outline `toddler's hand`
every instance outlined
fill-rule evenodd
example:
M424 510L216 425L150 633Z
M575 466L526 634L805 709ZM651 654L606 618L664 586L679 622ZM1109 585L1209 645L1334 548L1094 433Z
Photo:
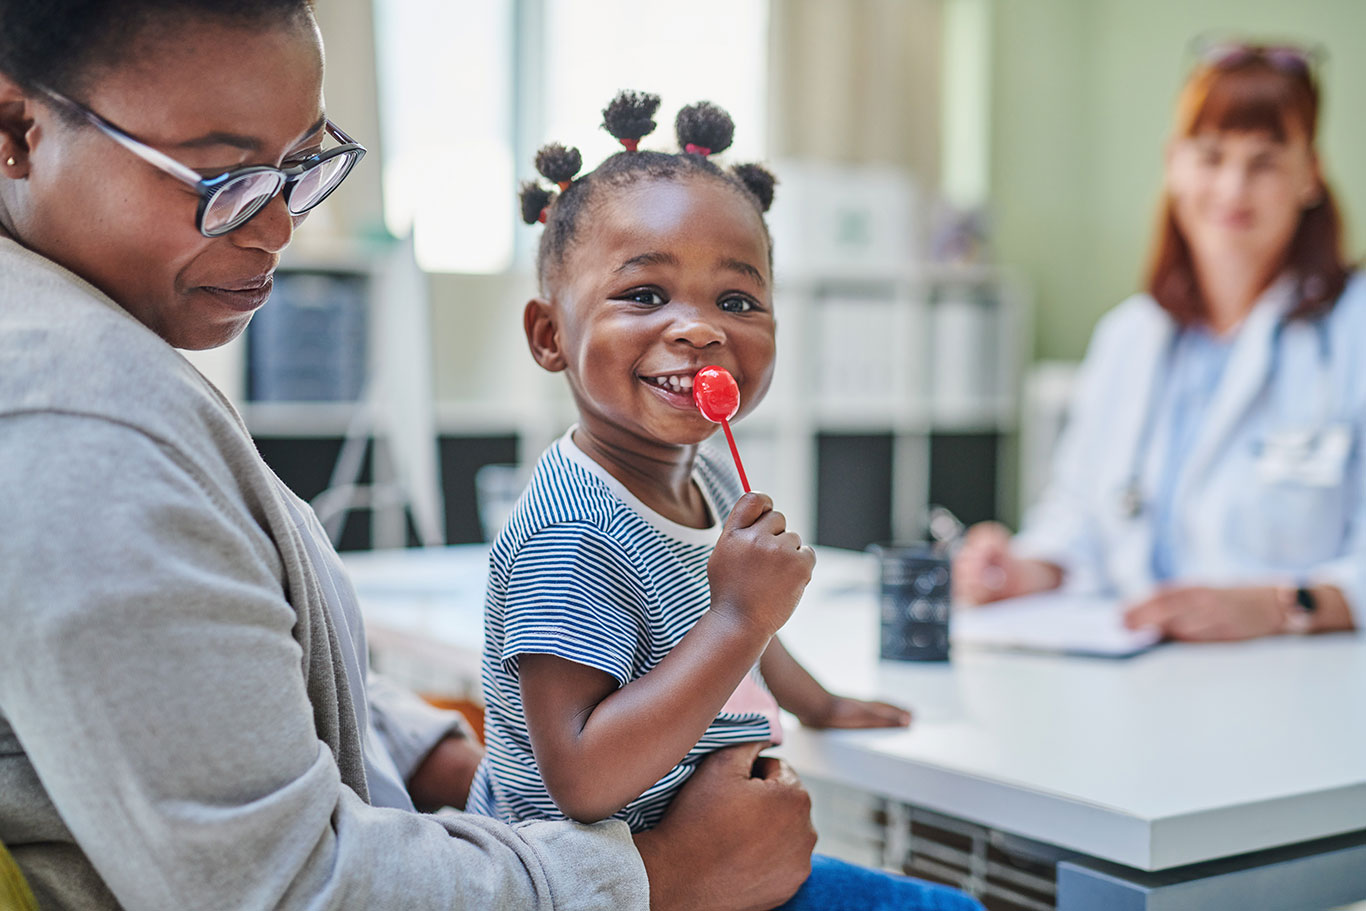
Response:
M764 494L748 493L739 499L728 518L708 564L713 610L758 626L769 635L775 634L792 614L810 578L816 558L811 548L803 544L796 533L786 530L785 516L773 509L771 498Z
M856 728L907 727L911 720L911 712L886 702L861 700L847 697L834 696L822 718L802 718L803 725L816 728Z

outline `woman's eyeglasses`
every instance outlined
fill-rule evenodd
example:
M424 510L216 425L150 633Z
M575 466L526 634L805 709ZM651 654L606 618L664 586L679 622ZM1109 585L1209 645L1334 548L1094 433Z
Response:
M1212 39L1201 35L1192 42L1192 49L1197 59L1203 64L1218 68L1231 68L1256 60L1264 61L1275 69L1288 74L1308 77L1312 80L1325 55L1324 49L1319 46L1271 45L1224 39Z
M341 144L283 169L261 164L231 168L218 176L206 178L172 158L144 143L87 108L57 92L40 86L40 91L55 103L82 118L141 159L195 189L201 197L195 221L198 229L206 238L220 236L241 226L258 213L282 190L290 215L301 215L319 204L338 187L367 150L329 121L325 121L325 131Z

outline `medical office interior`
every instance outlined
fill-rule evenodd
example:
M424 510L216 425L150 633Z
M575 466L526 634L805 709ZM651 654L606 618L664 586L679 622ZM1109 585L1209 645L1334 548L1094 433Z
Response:
M703 98L728 108L737 125L725 162L764 160L780 180L768 221L774 241L778 366L768 399L734 430L749 476L819 551L815 580L793 620L789 646L836 686L910 706L912 726L895 732L796 732L781 749L810 785L822 852L967 888L993 909L1168 908L1330 908L1366 900L1366 648L1354 632L1226 644L1162 644L1122 658L954 644L947 661L900 661L879 656L877 564L869 545L953 538L961 525L997 518L1013 529L1043 488L1086 344L1101 315L1141 287L1160 195L1173 106L1203 35L1313 47L1323 101L1318 147L1345 221L1347 258L1360 261L1366 205L1366 3L1341 0L696 0L684 5L611 0L324 0L316 10L327 41L327 112L371 150L345 187L308 218L282 264L273 297L239 341L193 358L237 404L267 461L315 509L355 573L376 666L434 698L476 709L484 549L542 451L575 420L566 384L531 361L521 329L521 305L534 294L537 227L521 223L515 193L549 139L579 146L589 169L615 150L598 112L623 87L659 93L661 129L644 144L668 145L676 109Z

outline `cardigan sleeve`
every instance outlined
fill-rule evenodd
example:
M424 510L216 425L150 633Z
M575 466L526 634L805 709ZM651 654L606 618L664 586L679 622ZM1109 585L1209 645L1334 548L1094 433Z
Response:
M403 780L410 779L422 759L445 737L453 735L477 740L474 730L459 712L432 706L409 690L393 682L382 674L373 671L368 674L367 687L372 723L381 742L388 752Z
M316 734L290 607L274 547L236 491L181 452L123 423L68 414L20 413L0 417L0 580L0 741L22 745L0 765L31 764L31 773L6 775L0 799L7 841L39 892L80 906L333 908L368 907L518 909L645 908L649 900L644 867L623 824L542 823L518 828L456 812L434 816L371 806L342 782L332 755ZM76 876L70 845L51 833L65 830L95 876ZM68 881L96 881L88 895L72 895ZM9 820L31 820L13 832Z

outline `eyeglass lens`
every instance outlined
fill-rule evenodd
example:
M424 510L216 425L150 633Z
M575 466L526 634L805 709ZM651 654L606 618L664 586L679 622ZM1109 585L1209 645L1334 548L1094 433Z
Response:
M206 233L222 233L239 225L256 213L281 187L283 180L279 174L274 172L257 172L243 175L227 182L213 196L204 210L203 229Z
M300 175L291 192L289 203L289 207L293 214L301 214L322 201L343 179L353 163L353 155L347 154L336 156L321 162L315 167Z
M202 219L202 230L211 236L228 232L243 224L268 203L281 188L284 181L277 171L259 171L234 178L220 187L207 204ZM353 151L325 159L298 176L289 196L289 209L292 215L300 215L317 205L341 183L358 157Z

